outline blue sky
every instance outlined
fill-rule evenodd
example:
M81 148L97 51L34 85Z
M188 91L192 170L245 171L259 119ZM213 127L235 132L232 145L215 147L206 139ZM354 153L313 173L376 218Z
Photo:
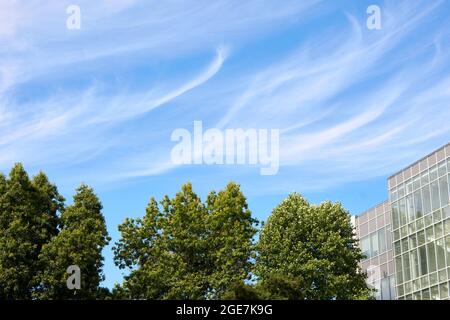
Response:
M223 188L230 179L241 183L255 217L263 220L280 200L293 190L304 194L313 202L340 200L354 215L387 198L386 177L449 141L450 129L450 1L411 1L229 0L173 0L25 1L1 0L0 5L0 169L6 173L15 162L22 161L30 173L45 170L68 200L81 181L93 186L102 200L112 243L118 239L117 225L126 217L142 216L149 198L175 194L184 182L191 181L196 191L204 197L209 190ZM275 176L262 176L256 165L177 166L171 162L171 133L178 128L192 129L195 120L202 120L204 128L263 128L280 130L280 170ZM109 248L105 252L106 286L122 281L122 273L114 266ZM381 30L368 30L366 8L373 3L381 8ZM67 6L77 4L81 10L81 29L67 30Z

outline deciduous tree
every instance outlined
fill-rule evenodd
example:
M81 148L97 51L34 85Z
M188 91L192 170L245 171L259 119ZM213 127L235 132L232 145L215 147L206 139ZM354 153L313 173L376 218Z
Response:
M342 299L369 298L370 292L365 282L365 274L362 273L358 264L363 257L355 239L349 213L338 203L325 202L319 205L311 205L299 194L293 193L280 203L273 211L261 233L258 245L259 254L256 266L256 273L262 283L269 281L275 274L276 277L285 276L291 284L299 283L297 297L303 299Z

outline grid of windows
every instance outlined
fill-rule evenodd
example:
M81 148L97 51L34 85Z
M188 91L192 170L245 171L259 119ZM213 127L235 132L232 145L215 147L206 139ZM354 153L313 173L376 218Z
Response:
M376 299L388 300L395 299L395 287L392 240L391 224L390 223L391 215L389 202L388 201L367 211L359 216L355 220L355 224L357 236L360 240L360 246L365 257L361 264L362 270L367 273L368 279L368 283L372 288L376 289L375 296Z
M426 160L420 164L420 171L390 188L390 196L392 220L392 230L393 234L396 287L398 299L449 299L450 261L450 191L449 187L450 177L450 153L447 153L447 159L443 155L445 149L441 149L441 161L436 160L436 154L432 154L434 161Z

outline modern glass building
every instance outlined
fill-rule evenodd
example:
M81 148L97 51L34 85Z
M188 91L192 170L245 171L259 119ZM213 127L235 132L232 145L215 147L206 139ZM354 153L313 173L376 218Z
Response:
M450 143L388 178L389 200L378 206L363 213L355 218L356 233L360 241L360 245L367 258L362 263L362 267L368 274L369 283L377 289L377 299L391 299L395 297L399 299L449 299L450 259ZM388 282L390 290L387 292ZM393 270L388 266L393 265Z
M363 213L357 217L356 232L358 239L360 239L360 246L366 258L362 263L362 269L367 272L369 285L376 289L376 299L390 300L395 298L395 289L393 247L391 224L391 208L388 200L387 201Z

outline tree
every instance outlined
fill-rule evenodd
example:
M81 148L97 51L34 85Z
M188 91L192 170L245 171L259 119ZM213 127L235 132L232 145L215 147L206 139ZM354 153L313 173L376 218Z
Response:
M238 185L234 183L229 183L226 188L218 193L212 192L208 195L207 200L209 239L208 243L210 248L211 256L214 267L210 276L211 298L220 298L228 289L232 284L241 281L246 280L249 276L253 265L250 259L255 257L255 248L253 239L257 231L255 227L258 222L252 217L245 198Z
M293 288L297 287L298 292L294 295L299 299L344 299L369 298L370 292L365 282L365 275L361 270L358 263L363 257L357 245L349 214L340 203L325 202L317 206L311 205L299 194L293 193L274 209L266 224L262 230L258 244L259 255L257 260L255 272L261 282L272 282L267 288L271 292L279 286L273 285L273 279L287 278L283 286ZM283 293L279 292L287 298L294 298L290 289Z
M12 169L7 179L4 175L0 175L0 299L30 299L34 286L34 277L41 265L38 258L42 248L57 232L58 218L57 212L63 209L64 198L58 194L57 187L50 183L45 174L41 172L31 180L21 164L16 164Z
M82 184L77 190L76 194L73 198L73 204L66 208L61 215L61 221L60 232L44 245L38 259L44 268L37 274L36 279L38 285L34 293L34 297L40 299L88 299L105 298L105 289L99 287L100 282L104 279L102 271L103 263L102 249L108 244L109 240L104 217L101 212L102 206L92 188ZM79 266L81 273L81 289L69 290L67 286L67 280L70 275L67 272L68 267L74 265Z
M116 296L132 298L163 299L196 299L219 298L236 279L242 280L248 277L253 246L252 238L256 232L253 219L238 185L231 183L220 193L210 192L205 205L193 191L191 184L185 184L172 200L166 195L159 206L155 199L151 199L143 219L128 219L118 227L122 236L114 248L116 264L122 269L127 268L131 269L122 286L115 289Z

